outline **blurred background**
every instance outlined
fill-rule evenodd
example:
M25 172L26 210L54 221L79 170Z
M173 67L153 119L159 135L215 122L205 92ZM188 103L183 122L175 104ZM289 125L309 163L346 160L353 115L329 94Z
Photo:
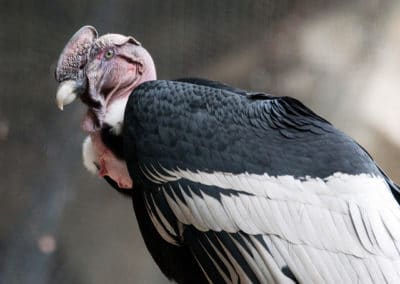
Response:
M159 78L166 79L188 76L198 76L220 81L242 88L296 97L363 145L396 183L400 180L400 2L396 0L364 0L342 1L337 0L191 1L141 0L127 1L4 1L0 0L0 261L0 283L168 283L151 259L140 236L130 200L118 194L103 181L91 175L83 168L81 160L81 144L85 135L80 131L80 121L85 111L82 104L76 103L59 112L55 105L56 84L53 74L57 59L62 49L73 33L86 23L95 26L100 34L112 32L135 36L151 53L157 66Z

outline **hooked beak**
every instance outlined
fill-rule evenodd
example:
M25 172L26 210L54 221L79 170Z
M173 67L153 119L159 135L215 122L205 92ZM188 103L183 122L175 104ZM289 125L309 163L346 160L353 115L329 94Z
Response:
M56 103L59 109L62 111L65 105L67 105L71 103L76 99L77 95L77 90L79 87L76 81L72 80L68 80L61 83L58 88L56 96Z
M56 98L57 105L62 111L64 106L74 101L75 98L85 92L86 86L86 81L83 68L87 63L89 54L93 43L97 38L97 32L95 28L91 26L84 26L73 35L64 48L58 60L55 72L55 78L60 84L57 91Z

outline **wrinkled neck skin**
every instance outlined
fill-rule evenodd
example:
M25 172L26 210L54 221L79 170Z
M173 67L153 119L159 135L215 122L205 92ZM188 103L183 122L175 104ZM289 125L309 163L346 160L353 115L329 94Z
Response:
M110 126L112 131L114 135L120 135L122 130L123 121L126 105L130 95L135 88L139 85L145 81L137 83L135 82L128 86L117 91L116 93L108 95L106 102L106 110L104 114L104 118L103 122Z
M116 182L119 188L124 189L132 189L133 185L133 182L129 175L125 161L119 159L115 157L113 153L103 144L99 132L93 132L84 140L83 147L83 161L84 165L89 171L102 177L107 176Z
M84 164L90 171L95 172L100 176L108 176L115 181L120 188L125 189L132 189L133 182L128 172L125 160L119 160L106 146L102 141L100 133L101 129L94 130L94 120L86 115L83 125L83 129L91 134L85 141L83 147L83 154ZM121 135L125 108L130 95L137 86L147 81L156 80L156 73L152 59L149 55L145 60L152 60L141 66L147 66L147 68L137 68L137 77L129 84L123 87L118 83L107 95L100 113L97 114L101 125L105 123L109 125L114 135ZM87 165L96 165L97 171L92 169Z
M90 133L97 131L106 123L111 126L115 135L119 135L122 126L125 108L130 95L137 86L147 81L156 80L156 72L153 61L151 57L146 50L143 49L140 55L140 62L136 63L136 76L131 77L132 81L128 84L126 82L127 77L122 79L118 76L114 76L117 78L113 83L114 88L110 89L107 94L100 94L102 87L103 81L101 78L98 83L96 80L89 77L89 97L95 98L99 106L89 108L88 112L84 118L82 125L83 130Z

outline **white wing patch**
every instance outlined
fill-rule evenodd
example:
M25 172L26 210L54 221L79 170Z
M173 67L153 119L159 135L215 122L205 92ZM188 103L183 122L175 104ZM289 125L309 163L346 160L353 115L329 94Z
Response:
M245 173L241 174L195 172L179 169L174 171L163 169L164 175L153 169L145 174L161 185L159 194L163 194L177 219L183 224L192 225L198 230L204 232L210 231L247 234L250 238L247 245L252 254L248 254L239 243L235 243L242 255L257 277L281 283L279 267L287 265L298 281L305 283L400 283L400 210L384 179L366 174L350 175L337 173L325 179L308 178L301 180L288 176L275 177ZM221 193L218 198L210 195L203 189L204 185L217 187ZM243 281L245 276L224 248L231 266ZM261 234L264 242L269 248L268 252L252 237ZM190 187L182 187L182 180L194 182ZM234 193L224 194L224 190L229 190Z
M163 239L172 244L179 246L179 244L176 239L177 235L175 231L163 215L161 211L158 209L157 205L154 201L154 199L149 200L149 199L146 195L145 198L145 203L147 211L154 226ZM157 215L160 219L160 222L157 218ZM156 208L153 212L152 208Z

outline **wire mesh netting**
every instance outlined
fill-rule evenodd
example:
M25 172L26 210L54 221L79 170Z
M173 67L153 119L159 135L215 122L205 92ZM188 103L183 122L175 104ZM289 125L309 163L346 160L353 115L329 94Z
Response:
M360 142L397 183L400 176L400 96L400 35L399 31L400 5L396 0L332 1L313 0L299 1L165 1L148 0L140 1L1 1L0 52L0 194L2 203L0 209L0 283L166 283L167 281L150 258L139 233L130 200L119 195L101 180L87 173L81 163L81 145L84 135L78 127L85 111L82 104L71 105L61 114L54 104L56 85L53 74L57 58L68 39L81 25L92 24L101 33L115 32L135 36L151 53L155 61L159 78L202 77L220 81L242 88L296 97Z

